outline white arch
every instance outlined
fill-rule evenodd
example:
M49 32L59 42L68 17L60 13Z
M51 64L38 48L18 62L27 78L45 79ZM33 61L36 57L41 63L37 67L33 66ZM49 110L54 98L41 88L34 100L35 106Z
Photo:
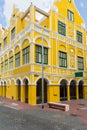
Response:
M23 85L26 85L24 83L24 79L27 79L28 81L28 86L30 82L28 77L26 76L22 79Z
M4 53L4 58L5 60L5 56L9 57L9 52L5 54Z
M28 40L30 44L31 41L29 37L26 37L22 40L21 45L22 46L25 40Z
M19 44L15 45L14 49L15 51L16 47L20 47L19 48L21 51L21 46L22 45Z
M69 82L69 86L70 85L71 81L74 81L72 80L76 81L76 86L77 84L77 80L73 78L73 80L72 78Z
M70 86L71 81L74 80L76 81L76 85L77 84L77 80L74 78L72 78L68 83Z
M40 38L46 41L48 45L48 47L50 47L50 43L47 38L40 36L36 36L34 40L36 44L36 40Z
M7 80L4 80L4 86L6 82L6 86L7 84Z
M7 86L7 80L1 80L0 82L0 86L2 82L3 85L4 86L5 81Z
M46 77L43 78L47 81L48 86L50 84L51 84L48 78ZM37 85L37 81L40 79L42 79L42 77L40 75L35 82L36 86Z
M0 82L2 85L3 86L4 85L4 81L2 79Z
M14 56L14 49L11 49L9 52L9 56L10 54L10 52L12 52Z
M19 76L17 79L16 77L15 84L16 86L17 84L17 80L20 80L21 82L21 86L23 84L22 80Z
M84 84L84 80L83 79L79 79L77 82L78 86L79 84L80 83L78 82L83 81L83 85Z
M60 83L62 80L66 80L67 82L67 86L69 82L68 82L67 78L62 78L58 81L58 85L60 85Z
M1 85L1 80L0 82L0 87Z

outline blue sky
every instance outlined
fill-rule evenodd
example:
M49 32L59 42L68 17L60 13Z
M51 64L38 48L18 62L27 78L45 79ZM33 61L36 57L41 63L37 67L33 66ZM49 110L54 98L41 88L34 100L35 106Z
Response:
M51 6L53 1L55 0L45 0L47 1L43 0L0 0L0 23L3 27L7 27L9 23L9 20L11 16L12 10L14 4L21 10L25 11L27 9L31 2L35 3L33 4L45 10ZM83 18L86 24L86 29L87 27L87 12L86 14L87 10L87 0L74 0L77 8L79 11L79 12Z
M6 24L7 24L5 15L3 14L4 10L4 3L5 5L4 0L0 0L0 24L3 24L1 25L6 26Z
M76 6L79 11L80 14L84 20L86 25L86 30L87 28L87 0L75 0L75 2Z

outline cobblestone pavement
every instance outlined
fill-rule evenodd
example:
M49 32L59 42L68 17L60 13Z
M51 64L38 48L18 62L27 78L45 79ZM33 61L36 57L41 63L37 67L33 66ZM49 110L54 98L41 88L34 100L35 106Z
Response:
M46 103L45 106L45 107L42 111L41 106L31 106L27 104L16 101L11 100L2 98L0 96L0 130L87 130L87 126L85 121L85 124L82 120L84 117L86 121L87 116L87 112L86 108L87 100L78 100L78 103L77 101L63 102L70 105L70 111L68 112L63 112L59 110L53 109L49 109ZM84 115L82 114L84 113ZM83 118L82 116L83 115Z

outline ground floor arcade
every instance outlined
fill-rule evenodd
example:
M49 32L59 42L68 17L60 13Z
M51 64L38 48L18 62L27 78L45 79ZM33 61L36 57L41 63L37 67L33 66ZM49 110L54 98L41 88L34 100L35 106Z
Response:
M83 80L79 80L78 84L77 85L77 81L74 79L70 81L70 82L65 79L61 79L60 84L54 84L54 85L49 83L49 82L45 77L44 80L44 103L49 102L57 102L67 100L69 101L70 100L84 99L87 98L87 86L83 84L85 83L84 82ZM29 84L29 82L28 78L24 78L22 81L19 77L15 82L15 85L13 80L11 83L5 82L7 81L1 82L0 91L0 96L7 97L12 99L22 101L20 102L25 102L31 104L40 104L42 101L42 80L41 78L37 80L36 85Z

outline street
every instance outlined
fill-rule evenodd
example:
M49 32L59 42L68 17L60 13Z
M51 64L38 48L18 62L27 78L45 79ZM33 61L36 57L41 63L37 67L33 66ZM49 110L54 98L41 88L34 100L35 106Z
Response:
M37 109L33 108L35 109L18 110L14 109L4 106L2 105L4 104L0 104L0 130L87 130L87 126L86 125L82 123L83 122L79 120L78 117L71 115L67 115L60 111L41 110Z

